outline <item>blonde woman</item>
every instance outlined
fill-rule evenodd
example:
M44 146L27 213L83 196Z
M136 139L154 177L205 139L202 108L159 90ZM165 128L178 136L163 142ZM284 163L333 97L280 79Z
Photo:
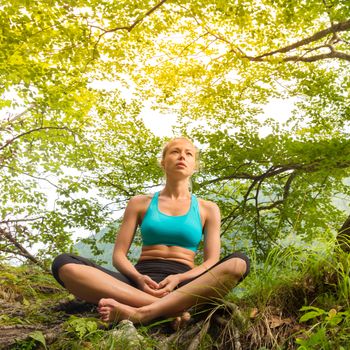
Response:
M161 164L166 177L165 187L154 195L141 195L131 198L126 208L121 226L116 239L113 255L113 264L119 272L110 271L91 262L87 259L70 254L62 254L53 261L53 273L58 282L76 296L86 301L98 304L98 310L103 321L118 321L126 318L136 323L146 323L158 317L169 317L181 315L188 308L211 298L222 297L249 273L249 260L244 254L237 252L219 260L220 250L220 214L218 206L212 202L200 199L189 192L189 181L196 168L197 160L197 150L190 140L181 137L173 139L167 143L163 150ZM143 247L138 263L134 267L127 257L135 232L140 225ZM203 236L204 242L203 263L195 267L194 260L197 248Z

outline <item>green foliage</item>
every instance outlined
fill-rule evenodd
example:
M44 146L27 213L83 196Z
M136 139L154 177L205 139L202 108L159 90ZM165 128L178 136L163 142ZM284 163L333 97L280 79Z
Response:
M303 246L271 250L264 264L252 256L252 270L250 275L229 294L225 300L213 300L202 313L191 313L194 319L202 315L210 326L207 336L202 336L200 346L205 349L214 346L225 349L237 330L242 344L248 349L270 348L277 347L303 350L320 349L346 349L349 342L350 317L349 302L349 255L334 249L334 240L307 249ZM27 338L14 345L13 349L33 349L44 346L42 335L59 324L63 325L52 343L46 340L49 349L113 349L118 348L135 349L128 338L120 335L121 325L109 329L95 317L97 313L91 314L91 305L88 312L78 313L67 320L67 314L57 310L55 306L68 296L56 285L51 276L42 273L40 269L27 266L17 267L2 265L0 275L0 295L2 306L7 306L5 313L0 316L0 326L21 325L20 332L27 326L36 327L42 331L34 333L30 331ZM161 345L161 329L165 320L137 330L142 339L134 339L140 349L154 349ZM218 326L215 320L219 314L228 321L222 326ZM176 337L169 336L170 345L178 349ZM258 311L254 317L250 316L254 308ZM279 324L272 326L276 319ZM21 311L21 317L16 316ZM13 304L8 307L10 300Z
M68 334L71 334L77 338L81 340L88 337L91 338L96 334L94 333L98 333L98 326L99 322L95 319L89 318L80 318L73 316L71 316L69 320L65 322L65 329Z
M37 349L37 342L35 338L31 338L31 339L23 341L18 342L17 344L12 347L15 350L28 350Z
M153 349L157 341L148 336L145 329L139 332L132 326L131 332L128 325L117 325L115 328L108 331L105 328L105 324L95 318L71 316L65 323L64 327L64 331L62 335L55 344L54 348L67 348L75 347L79 349L89 347L103 350L104 349L112 349L121 348L129 350L136 349L145 349L149 350Z
M322 315L327 314L327 312L326 311L315 307L309 306L304 306L306 307L302 307L300 311L309 311L303 315L300 319L300 322L304 322Z
M348 333L350 325L350 311L339 312L333 308L328 311L318 308L310 306L306 306L301 309L301 311L308 311L298 320L301 322L305 322L310 320L314 321L311 329L304 332L304 337L296 338L296 343L299 344L298 350L315 349L319 349L320 347L323 349L346 349L346 347L350 341L350 337Z
M30 332L29 337L35 340L43 345L45 349L47 349L46 342L45 338L42 332L40 331L36 331L31 333Z
M8 1L0 8L0 92L2 99L0 129L0 251L8 258L28 259L44 265L60 252L73 249L73 235L82 232L96 233L113 224L128 199L135 194L152 192L161 182L162 173L156 162L164 139L153 134L143 123L143 107L149 103L156 112L175 114L179 118L172 133L191 136L201 148L201 171L194 177L194 190L199 196L216 201L222 212L223 255L233 247L256 249L257 259L265 259L274 245L299 240L308 244L325 236L333 237L347 215L333 203L334 196L343 196L348 210L349 188L342 182L350 176L349 166L350 88L348 57L349 27L349 7L347 1L328 2L312 1L195 1L161 2L157 8L153 1L85 1L51 2L41 0L33 4L22 1ZM91 240L95 254L100 252Z
M334 241L320 243L312 249L303 247L290 247L283 250L275 248L271 250L266 261L262 264L252 258L252 270L249 277L228 296L228 300L234 303L244 310L255 310L251 322L245 331L251 348L257 348L261 347L272 348L277 345L281 348L286 348L302 350L321 349L347 349L350 342L349 332L350 320L349 297L349 255L336 248Z

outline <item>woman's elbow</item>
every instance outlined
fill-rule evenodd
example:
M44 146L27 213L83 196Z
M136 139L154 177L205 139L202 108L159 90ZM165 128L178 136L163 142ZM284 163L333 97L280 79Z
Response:
M116 251L113 253L112 262L113 265L117 270L120 265L121 261L126 258L126 255L124 253L117 251Z

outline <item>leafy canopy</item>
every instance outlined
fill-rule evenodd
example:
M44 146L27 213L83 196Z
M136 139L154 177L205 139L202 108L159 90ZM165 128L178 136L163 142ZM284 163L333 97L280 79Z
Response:
M161 182L162 175L156 161L164 140L145 128L142 117L142 107L148 102L157 110L179 116L173 133L188 135L201 147L201 171L194 177L194 190L198 195L218 202L222 212L223 250L231 250L233 246L256 246L263 257L275 245L297 235L305 242L336 233L346 215L334 205L334 197L350 195L345 180L349 175L349 101L350 83L349 75L350 10L347 1L252 0L218 1L54 1L40 0L34 3L20 0L7 2L0 7L0 88L1 94L0 177L0 250L7 256L22 256L38 263L61 251L68 249L72 242L72 233L81 230L98 231L116 220L115 210L122 209L131 196L149 191ZM267 103L288 104L293 106L291 114L262 115ZM32 247L39 243L45 247L33 255Z

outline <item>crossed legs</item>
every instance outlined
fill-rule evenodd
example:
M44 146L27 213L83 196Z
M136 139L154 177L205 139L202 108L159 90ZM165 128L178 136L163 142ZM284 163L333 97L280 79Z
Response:
M58 274L66 289L71 293L79 298L92 303L97 304L101 298L111 298L125 304L136 307L144 306L154 302L159 299L111 276L104 272L99 270L94 267L71 263L69 263L64 265L59 269Z
M240 253L234 253L219 262L206 272L177 289L161 299L144 292L136 288L124 277L99 267L77 263L62 263L62 258L58 257L53 265L53 273L57 280L74 295L82 299L99 305L99 311L102 319L106 321L117 321L123 319L129 319L135 322L144 323L148 322L155 318L176 316L181 314L190 307L217 297L222 297L236 285L249 272L249 259ZM80 259L89 263L87 259L79 258Z
M140 307L132 306L116 300L112 298L104 298L99 301L99 310L102 320L107 321L118 321L124 319L129 319L135 323L146 323L158 317L170 317L178 314L186 310L190 307L207 301L213 298L223 297L235 286L247 271L248 267L246 261L240 258L231 258L221 263L187 284L175 290L166 296L151 303Z
M61 280L68 291L79 298L92 303L97 304L101 298L111 298L105 300L117 300L126 305L137 307L148 305L158 300L158 298L142 291L107 274L93 267L71 263L70 264L66 264L60 268L58 274ZM188 312L184 312L177 315L171 324L175 330L185 325L192 318ZM91 281L95 281L92 285Z

